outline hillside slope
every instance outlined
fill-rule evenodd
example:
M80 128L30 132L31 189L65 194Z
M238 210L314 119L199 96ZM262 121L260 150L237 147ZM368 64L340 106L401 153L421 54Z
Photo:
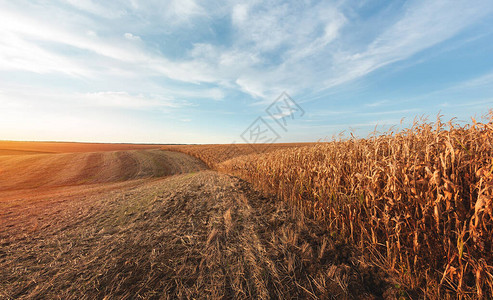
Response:
M150 150L136 150L118 151L75 153L0 156L0 191L18 190L100 183L115 182L141 178L158 177L205 169L205 164L197 159L181 153L152 149Z

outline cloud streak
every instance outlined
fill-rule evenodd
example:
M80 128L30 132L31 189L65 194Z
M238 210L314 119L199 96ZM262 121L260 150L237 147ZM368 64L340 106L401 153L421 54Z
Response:
M400 12L401 17L369 43L362 52L340 38L349 19L344 15L344 6L321 2L310 5L274 1L266 3L254 2L247 4L226 5L234 34L227 44L192 43L181 58L177 60L161 55L136 33L125 32L99 38L100 24L89 30L97 35L87 36L76 24L65 31L54 24L11 9L5 9L0 12L2 23L0 32L5 38L0 44L0 68L7 70L17 69L41 73L56 72L91 77L111 69L131 69L138 76L163 76L176 81L195 84L209 83L221 88L232 87L258 98L266 98L288 88L295 93L307 89L324 90L361 77L375 70L394 62L406 59L453 36L474 22L492 11L492 4L480 1L475 6L466 1L457 1L452 5L445 1L419 1L406 4ZM215 14L210 7L203 7L191 0L183 1L171 1L164 6L152 1L150 5L134 4L113 14L106 13L111 9L91 1L69 1L75 8L122 22L127 18L133 18L154 8L157 12L166 11L164 19L173 19L167 26L173 26L209 16L209 22L213 21ZM87 57L96 56L105 62L97 66L83 63L79 57L74 57L54 47L43 47L45 42L68 46L89 52ZM144 35L146 24L141 24Z
M380 8L368 8L372 3L360 4L352 0L287 2L279 0L242 2L229 0L208 2L192 0L98 2L93 0L39 1L0 2L0 85L2 104L14 110L14 102L38 107L41 100L44 106L86 107L143 111L180 111L184 116L190 107L200 107L203 112L218 111L246 115L259 111L284 91L303 103L322 102L330 96L339 93L337 89L351 84L351 91L356 89L354 82L367 78L369 74L414 57L458 36L491 16L493 12L493 2L485 0L464 1L408 1L404 3L385 4ZM378 98L362 104L366 109L402 112L407 109L391 107L395 102ZM491 82L491 74L463 83L464 87L485 86ZM354 111L345 106L324 111ZM200 122L200 116L179 118ZM491 29L482 36L493 33Z

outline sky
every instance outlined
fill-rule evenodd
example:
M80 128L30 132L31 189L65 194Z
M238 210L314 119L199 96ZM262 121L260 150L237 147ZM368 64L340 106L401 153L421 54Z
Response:
M493 0L423 1L275 1L124 0L120 1L62 0L0 1L0 140L162 143L298 142L326 140L342 132L350 132L363 137L376 128L381 131L409 126L415 117L426 116L433 121L439 113L445 120L456 117L459 122L470 122L472 117L479 118L493 107Z

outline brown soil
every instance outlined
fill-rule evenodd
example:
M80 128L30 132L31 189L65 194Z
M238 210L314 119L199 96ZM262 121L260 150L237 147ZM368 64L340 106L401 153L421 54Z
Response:
M93 143L54 142L35 142L13 141L0 141L0 155L23 155L30 154L53 153L62 153L85 152L113 151L124 150L156 149L157 149L164 145L140 144L115 144Z
M150 177L156 177L187 172L196 169L202 169L206 168L202 162L187 155L175 152L170 152L156 149L151 150L110 151L106 152L72 153L26 155L0 156L0 198L5 191L64 186L83 184L103 183Z
M332 234L313 221L305 219L282 202L255 192L248 183L231 176L204 169L204 163L184 154L157 150L141 150L117 152L42 155L0 160L5 167L0 195L0 299L30 299L53 298L67 299L212 298L268 299L309 298L379 298L387 286L376 271L358 260L350 248L332 238ZM14 171L14 164L21 164L25 171L17 176Z

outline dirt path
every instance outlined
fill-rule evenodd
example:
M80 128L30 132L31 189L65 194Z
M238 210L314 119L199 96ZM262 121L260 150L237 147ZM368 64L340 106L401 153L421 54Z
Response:
M75 299L102 298L133 299L140 298L237 298L241 299L296 298L371 298L381 296L382 282L378 281L370 268L357 262L349 250L330 238L331 234L309 220L304 220L290 210L281 202L263 196L252 190L249 184L230 176L211 171L201 171L157 179L137 180L93 186L77 193L69 189L50 196L51 202L43 202L42 210L46 216L28 228L0 232L0 298L52 298ZM0 218L0 223L20 210L22 206L8 206ZM154 171L154 167L144 167L133 175ZM144 156L162 159L146 152Z

